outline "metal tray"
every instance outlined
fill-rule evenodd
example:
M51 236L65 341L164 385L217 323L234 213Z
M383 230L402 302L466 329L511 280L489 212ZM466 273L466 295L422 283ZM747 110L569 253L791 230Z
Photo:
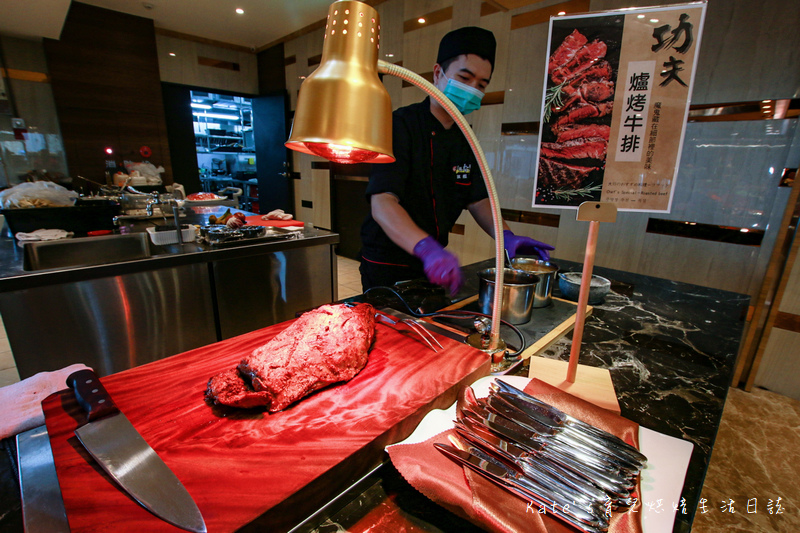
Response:
M289 230L277 227L267 227L265 235L259 237L238 239L238 240L218 242L207 242L207 244L213 248L223 248L262 243L299 238L300 234L300 230Z

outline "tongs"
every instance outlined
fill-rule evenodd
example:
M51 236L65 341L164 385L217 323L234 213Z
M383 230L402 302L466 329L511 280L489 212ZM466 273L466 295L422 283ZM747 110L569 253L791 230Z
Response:
M438 353L437 345L439 349L445 349L443 347L433 334L413 319L404 318L399 320L380 311L376 311L375 317L386 324L396 326L400 322L410 327L433 351Z

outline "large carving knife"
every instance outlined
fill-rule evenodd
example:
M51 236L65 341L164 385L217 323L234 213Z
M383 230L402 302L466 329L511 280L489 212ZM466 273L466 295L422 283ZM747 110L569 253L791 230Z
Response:
M82 370L69 375L67 385L72 388L80 405L88 414L86 424L74 431L81 443L97 462L128 494L144 507L160 518L180 528L197 533L206 533L206 528L202 515L189 493L174 474L134 428L124 414L120 412L94 372L90 370Z

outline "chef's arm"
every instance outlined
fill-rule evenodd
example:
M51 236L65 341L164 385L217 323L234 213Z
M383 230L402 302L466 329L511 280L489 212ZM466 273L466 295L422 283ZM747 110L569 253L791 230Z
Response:
M393 193L379 193L371 196L370 200L372 216L390 239L401 248L410 254L413 254L415 245L428 236L411 218L407 211L400 205L399 200Z
M488 197L468 205L468 209L472 216L481 228L494 239L494 224L491 209L491 205ZM502 223L504 230L511 230L507 223L503 220Z

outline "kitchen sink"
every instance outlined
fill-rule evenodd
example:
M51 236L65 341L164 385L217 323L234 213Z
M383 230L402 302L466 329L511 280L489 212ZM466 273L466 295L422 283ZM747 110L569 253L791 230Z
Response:
M130 234L110 235L81 238L65 239L53 241L41 241L25 243L23 256L23 268L27 271L107 264L147 258L155 254L147 233L131 233Z

